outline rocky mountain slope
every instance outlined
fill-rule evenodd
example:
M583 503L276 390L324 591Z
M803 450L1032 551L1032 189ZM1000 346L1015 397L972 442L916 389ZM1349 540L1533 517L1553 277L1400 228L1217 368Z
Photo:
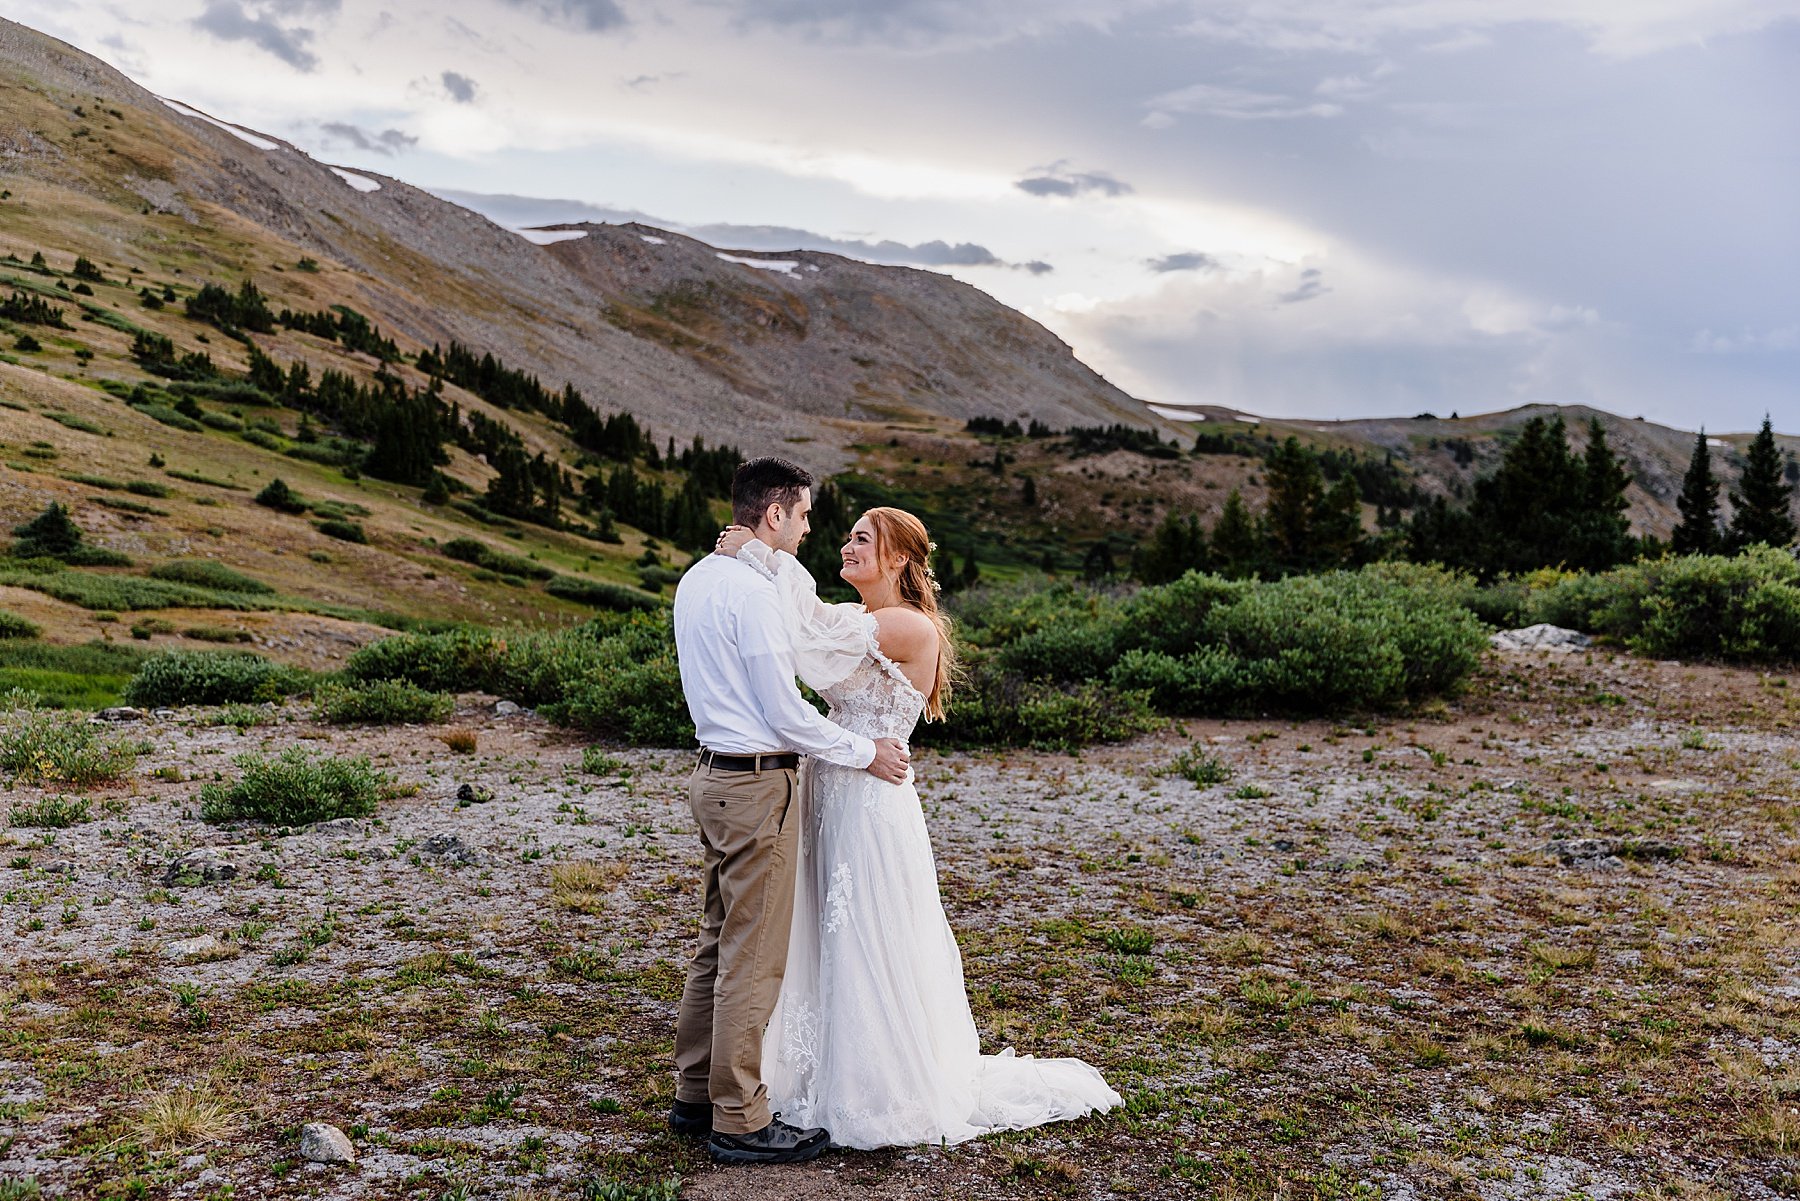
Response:
M16 23L0 21L0 154L14 197L0 208L0 234L146 270L175 264L179 246L204 245L212 274L269 281L270 266L308 256L345 276L356 306L406 343L460 342L489 348L549 380L571 382L596 404L624 409L679 436L729 427L747 449L768 450L793 437L812 437L825 458L859 439L854 429L819 419L933 421L989 410L1031 416L1055 425L1159 422L1147 409L1079 363L1055 336L975 289L945 276L806 253L786 272L736 262L693 240L646 230L583 228L585 237L546 247L394 178L331 168L282 141L167 103L88 55Z

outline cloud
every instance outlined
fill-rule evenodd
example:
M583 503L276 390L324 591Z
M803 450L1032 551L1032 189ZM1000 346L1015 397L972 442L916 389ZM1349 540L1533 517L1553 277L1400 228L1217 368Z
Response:
M1145 260L1146 264L1155 274L1183 271L1205 271L1217 268L1220 262L1212 256L1201 252L1179 252Z
M316 34L311 28L280 25L275 18L335 14L339 7L339 0L250 0L248 7L239 0L209 0L203 12L191 22L193 26L223 41L245 41L257 46L303 72L312 72L318 65L317 55L309 48Z
M1298 285L1294 288L1279 295L1277 299L1280 304L1294 304L1313 299L1329 291L1323 284L1321 271L1316 268L1308 268L1301 272Z
M627 17L614 0L502 0L505 4L519 10L533 12L550 22L592 32L604 32L627 24Z
M1024 270L1035 276L1046 274L1054 271L1053 264L1040 260L1032 260L1018 265L1020 269Z
M1014 182L1014 187L1031 195L1042 197L1071 197L1090 192L1112 197L1131 194L1134 190L1131 185L1104 172L1070 172L1059 163L1046 168L1038 168L1039 173Z
M717 5L734 13L742 24L792 28L822 41L878 44L906 49L969 48L1040 37L1073 27L1106 30L1135 10L1155 7L1159 0L1115 0L1111 5L1097 6L1089 0L1006 0L1002 3L961 0L714 0Z
M1162 128L1172 124L1175 114L1194 114L1238 120L1282 120L1300 118L1329 118L1343 115L1343 106L1333 102L1299 100L1283 94L1209 84L1196 84L1159 95L1143 105L1151 111L1142 123L1152 128Z
M469 77L454 71L444 71L440 77L444 88L455 102L465 104L473 102L479 89L476 81Z
M418 137L393 128L376 133L346 122L327 122L320 126L329 144L344 144L360 150L391 156L400 152L412 149L418 142Z
M1744 329L1735 334L1717 333L1710 329L1704 329L1696 333L1690 343L1691 351L1702 354L1733 354L1767 352L1788 352L1800 350L1800 324L1761 330Z

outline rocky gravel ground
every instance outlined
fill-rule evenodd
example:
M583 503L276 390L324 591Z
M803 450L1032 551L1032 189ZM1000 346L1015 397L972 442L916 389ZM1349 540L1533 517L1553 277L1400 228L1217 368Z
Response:
M685 752L591 747L533 716L469 695L446 725L342 729L316 725L301 704L257 713L195 709L129 717L114 728L146 749L124 783L81 791L14 784L0 862L0 1196L256 1198L723 1197L1762 1198L1800 1195L1800 849L1795 838L1799 698L1783 676L1580 653L1495 655L1465 698L1413 714L1342 722L1210 721L1082 755L920 752L919 778L985 1047L1088 1057L1127 1098L1114 1114L957 1147L832 1154L805 1168L724 1171L665 1129L671 1025L696 912L698 850L684 800ZM291 747L370 759L396 782L374 816L290 829L199 821L199 788L236 778L238 754ZM36 825L65 795L85 799L87 821Z

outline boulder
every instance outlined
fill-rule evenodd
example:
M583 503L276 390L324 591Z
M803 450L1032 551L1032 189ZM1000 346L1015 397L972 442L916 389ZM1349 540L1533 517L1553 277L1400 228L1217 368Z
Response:
M316 1163L354 1163L356 1158L354 1149L347 1135L339 1128L328 1123L312 1122L304 1125L301 1131L300 1153L306 1160Z
M1565 653L1588 649L1592 640L1581 632L1543 623L1523 628L1498 632L1490 636L1490 644L1498 650L1513 652L1543 651Z

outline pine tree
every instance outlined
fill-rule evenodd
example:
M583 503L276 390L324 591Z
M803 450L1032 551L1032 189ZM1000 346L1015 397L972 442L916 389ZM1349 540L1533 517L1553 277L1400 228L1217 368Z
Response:
M1322 566L1341 567L1354 562L1362 549L1364 541L1359 494L1354 475L1346 473L1322 497L1314 513L1315 561Z
M1675 554L1714 554L1720 549L1721 539L1718 520L1719 479L1713 474L1710 449L1704 429L1697 435L1692 457L1676 504L1681 518L1672 533L1671 548Z
M1257 574L1265 557L1262 539L1239 491L1234 488L1228 496L1220 516L1211 533L1212 556L1222 574L1232 578L1246 578Z
M1797 531L1792 512L1793 487L1785 481L1783 459L1775 443L1770 418L1766 417L1746 456L1745 466L1732 497L1734 512L1727 541L1735 552L1760 543L1784 549L1795 542Z
M298 514L308 510L308 503L278 476L254 498L256 503L283 513Z
M1271 553L1279 565L1290 570L1304 570L1313 565L1318 552L1315 535L1315 521L1324 492L1324 483L1317 456L1290 436L1267 459L1269 498L1264 517L1269 538Z
M1106 540L1102 539L1091 546L1084 557L1082 571L1083 579L1091 583L1099 583L1117 574L1114 556Z
M51 502L37 518L12 529L17 539L11 551L12 556L20 559L38 557L62 558L76 552L82 545L82 531L71 519L67 509L58 502Z
M1037 486L1033 477L1027 476L1023 478L1021 497L1021 502L1025 508L1036 508L1038 503Z
M449 492L444 475L440 472L434 471L426 485L421 497L423 503L431 505L442 505L449 502Z
M1595 572L1607 570L1631 558L1635 547L1629 528L1626 493L1632 477L1611 451L1598 418L1590 418L1589 439L1581 469L1581 501L1567 532L1568 552L1565 560L1568 567Z
M1179 578L1189 570L1204 569L1206 557L1206 536L1196 515L1169 512L1159 524L1148 542L1137 554L1134 574L1145 584L1163 584Z

